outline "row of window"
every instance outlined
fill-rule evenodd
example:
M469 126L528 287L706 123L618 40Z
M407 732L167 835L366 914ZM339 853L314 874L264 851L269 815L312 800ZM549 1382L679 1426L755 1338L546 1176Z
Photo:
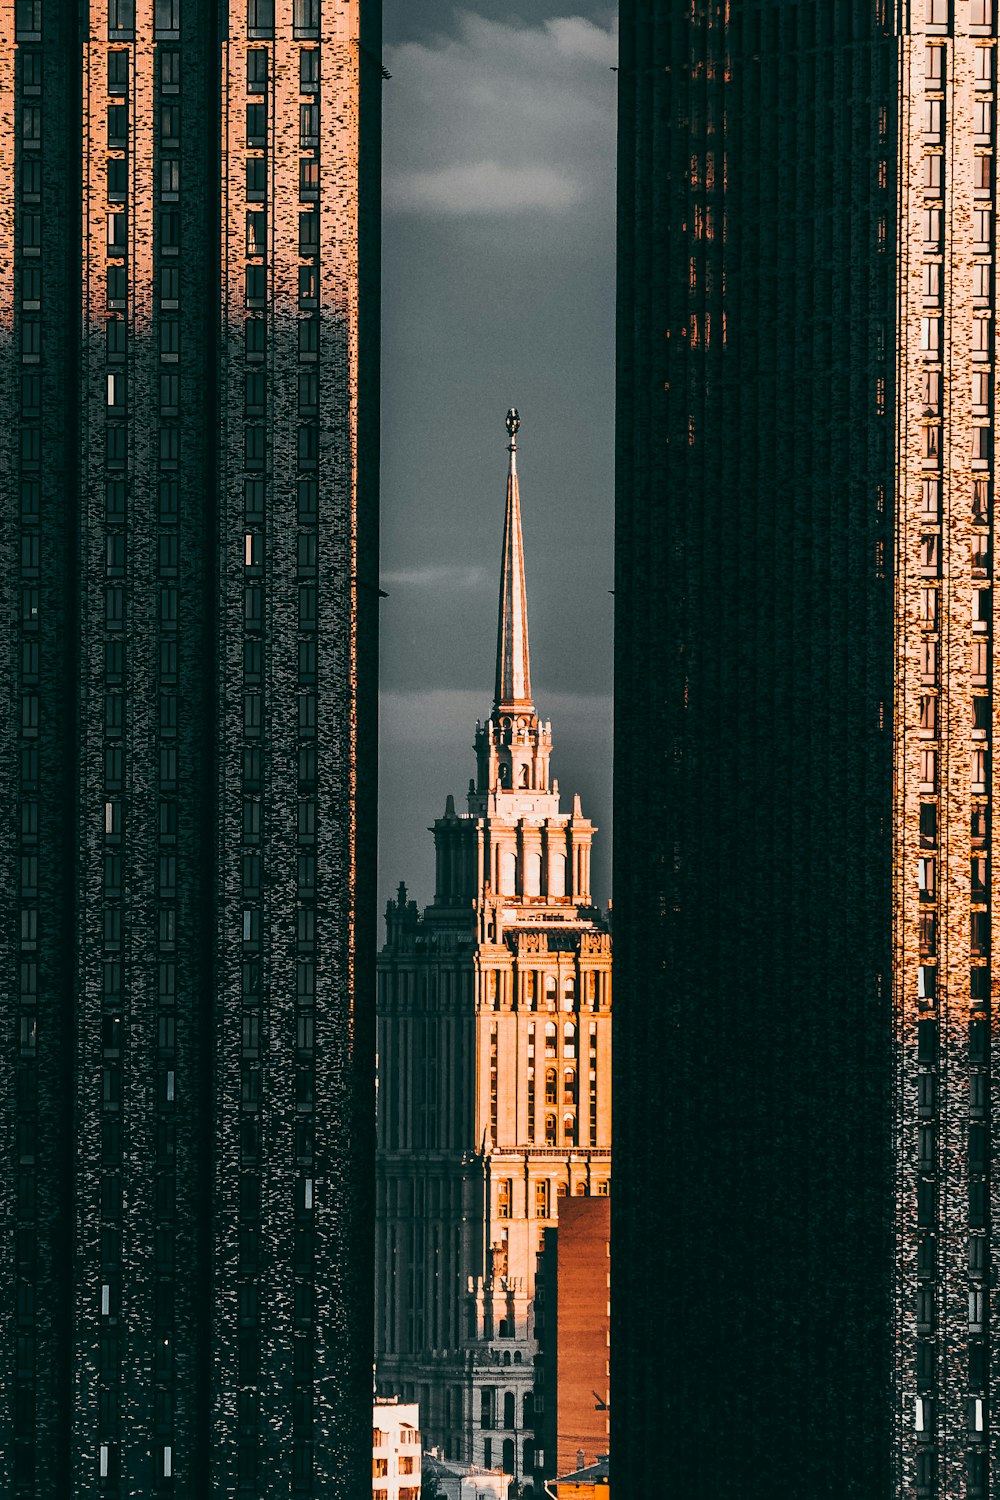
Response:
M929 27L945 29L950 26L952 19L951 11L953 0L923 0L923 20ZM986 29L992 27L994 18L994 7L993 0L968 0L968 6L961 6L970 27Z
M534 1217L541 1219L555 1218L552 1201L552 1181L547 1178L536 1180L534 1188ZM498 1219L509 1219L513 1217L514 1179L503 1178L496 1181L496 1213ZM610 1193L610 1179L605 1178L595 1182L594 1190L598 1196L607 1197ZM558 1181L555 1190L557 1198L567 1196L566 1182ZM587 1196L587 1185L582 1181L576 1184L574 1196Z
M136 41L135 0L108 0L108 39L112 41ZM153 40L178 38L181 26L182 0L154 0L153 17ZM292 0L293 36L309 39L318 37L321 17L321 0ZM247 26L250 37L273 39L275 26L275 0L247 0ZM17 0L16 20L18 40L32 40L40 37L42 0ZM188 6L193 5L193 0L187 0Z

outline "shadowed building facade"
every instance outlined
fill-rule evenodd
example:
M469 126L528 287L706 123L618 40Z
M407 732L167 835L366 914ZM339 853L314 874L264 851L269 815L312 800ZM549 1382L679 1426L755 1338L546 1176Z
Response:
M370 1206L373 1174L371 972L377 490L379 5L361 0L93 1L87 6L21 0L0 9L0 399L1 615L9 688L0 707L0 879L8 896L0 937L3 1006L0 1258L11 1291L0 1317L0 1491L13 1497L347 1495L370 1485Z
M896 40L874 3L626 0L621 14L614 895L616 960L616 1189L612 1207L612 1452L616 1488L640 1495L662 1473L678 1498L912 1495L891 1489L892 1341L891 759L892 755ZM912 1328L912 1287L900 1306Z
M912 4L695 2L624 5L621 66L615 925L618 992L613 1417L616 1483L640 1483L639 1457L656 1444L680 1495L987 1497L996 1485L998 1371L991 1331L997 1204L991 1121L997 1117L992 900L993 469L996 398L996 7L988 0L912 0ZM649 1152L650 1111L674 1150ZM654 1283L663 1315L649 1317ZM644 795L646 818L627 817Z
M541 1493L541 1474L550 1470L538 1436L545 1394L536 1360L543 1309L535 1287L546 1229L556 1223L562 1198L610 1192L611 939L590 899L590 850L594 829L574 798L572 812L561 810L558 783L550 778L551 726L537 715L532 699L516 452L517 413L512 412L493 712L476 730L477 777L470 783L467 812L456 813L452 797L435 825L436 898L421 916L402 888L386 910L387 938L378 960L379 1095L376 1254L376 1357L379 1388L419 1402L424 1437L454 1459L506 1470L529 1492Z

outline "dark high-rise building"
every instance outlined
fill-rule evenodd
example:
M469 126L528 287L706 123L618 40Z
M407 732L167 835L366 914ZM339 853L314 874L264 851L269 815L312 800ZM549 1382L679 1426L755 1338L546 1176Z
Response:
M902 689L916 668L918 622L893 574L919 570L917 529L893 521L921 503L900 452L924 420L917 375L936 373L936 400L954 414L971 400L965 336L955 325L956 366L925 365L901 320L925 294L938 319L941 299L971 290L971 226L918 179L924 92L903 67L911 51L972 60L971 0L931 6L890 7L879 0L626 0L621 13L615 761L616 1179L612 1210L612 1457L616 1490L647 1496L661 1474L677 1499L981 1495L985 1436L968 1403L986 1393L986 1345L969 1322L969 1200L960 1193L967 1162L969 961L946 997L927 1005L926 1071L916 1052L916 977L892 964L917 894L917 862L893 856L917 836L893 809L893 730L917 736ZM956 443L937 476L948 494L922 530L972 526L969 454ZM943 778L936 796L953 798L953 900L968 902L970 800ZM937 214L925 293L914 228L924 213ZM967 672L967 614L937 687ZM992 202L992 122L984 140L983 210ZM935 1104L931 1050L954 1074ZM948 556L970 595L969 558L956 547ZM972 176L971 134L953 170ZM967 740L973 726L955 711L950 732ZM951 111L932 93L938 129ZM894 1191L902 1232L893 1242ZM940 1403L936 1437L926 1412Z
M0 1057L0 1258L8 1291L0 1315L0 1492L11 1497L354 1495L370 1483L374 810L380 22L378 0L90 0L21 0L0 10L0 602L7 688L0 703L0 975L4 1028Z

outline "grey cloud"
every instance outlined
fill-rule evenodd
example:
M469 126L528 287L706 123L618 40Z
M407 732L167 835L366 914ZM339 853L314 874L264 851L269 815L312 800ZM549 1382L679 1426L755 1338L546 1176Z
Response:
M486 577L485 569L477 565L452 565L443 564L398 569L382 573L381 581L383 586L420 588L426 587L474 588L483 583Z
M558 213L585 201L596 187L593 168L607 124L608 69L616 57L616 25L601 25L580 15L552 18L533 25L496 21L467 10L457 14L457 33L408 42L386 52L396 91L386 95L387 116L398 109L420 112L424 129L396 135L387 123L397 151L386 172L386 209L425 214L502 215L529 209Z
M558 212L576 203L582 195L580 183L573 177L543 166L514 167L505 163L488 160L454 165L436 170L405 173L386 177L385 204L388 209L417 212L434 212L463 215L508 214L526 209Z

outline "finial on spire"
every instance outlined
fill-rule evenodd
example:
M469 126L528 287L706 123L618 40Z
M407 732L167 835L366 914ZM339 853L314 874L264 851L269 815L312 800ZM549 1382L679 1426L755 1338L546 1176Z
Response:
M509 473L512 475L516 474L516 459L517 447L516 436L520 426L520 419L516 408L510 408L507 414L506 421L506 428L510 439L508 450L510 455L509 466Z

